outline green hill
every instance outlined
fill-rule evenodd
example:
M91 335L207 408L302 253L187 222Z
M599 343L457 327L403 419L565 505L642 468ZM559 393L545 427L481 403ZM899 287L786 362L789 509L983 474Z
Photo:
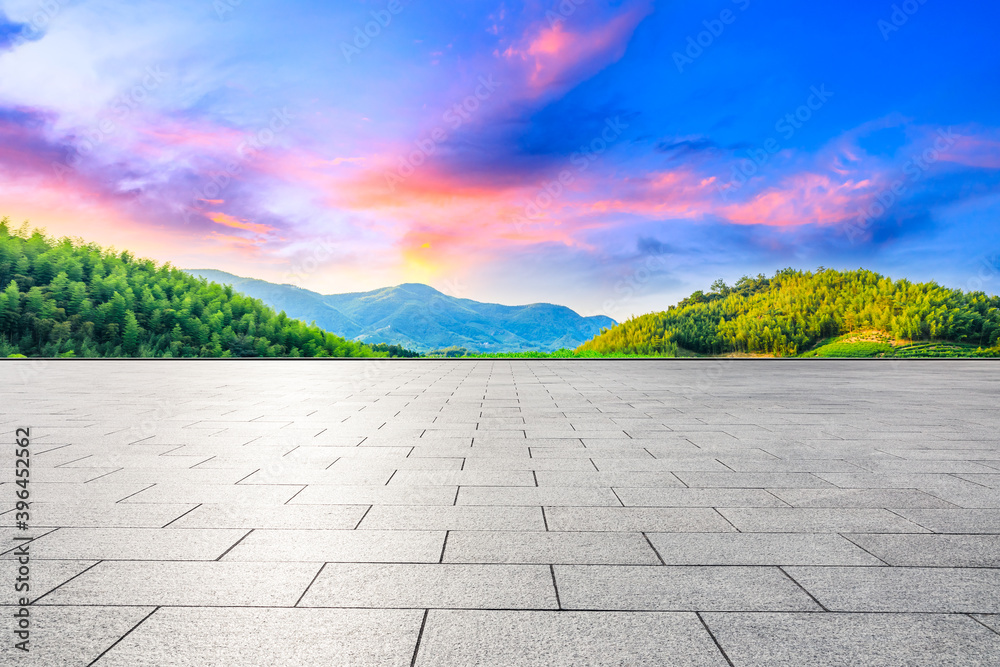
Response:
M427 285L411 283L365 292L325 295L288 285L279 285L256 279L244 278L216 270L194 269L190 273L237 289L293 316L316 324L346 338L372 343L392 343L423 352L457 346L476 352L494 352L551 351L579 346L616 321L604 316L583 317L567 307L545 303L515 306L486 303L449 296Z
M255 356L330 357L416 356L411 352L395 347L367 345L345 339L272 310L262 302L174 268L71 239L53 239L24 226L15 233L10 231L7 218L0 221L0 342L0 356L173 357L251 357Z
M904 280L895 281L867 270L842 272L823 268L814 273L785 269L772 276L743 277L732 287L716 280L709 294L699 291L666 311L639 316L606 331L577 349L582 352L649 354L687 350L701 355L756 354L783 356L1000 356L1000 298L979 292L968 293L931 283L914 283Z

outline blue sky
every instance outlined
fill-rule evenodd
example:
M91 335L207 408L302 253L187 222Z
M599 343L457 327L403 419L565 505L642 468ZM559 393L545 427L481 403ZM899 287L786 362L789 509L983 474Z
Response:
M180 266L216 268L327 292L357 291L406 282L425 282L457 296L510 303L550 301L619 319L666 306L713 281L784 268L863 267L902 277L998 293L1000 182L1000 59L993 34L1000 8L974 1L808 3L747 0L673 4L648 0L537 2L237 2L128 2L51 0L0 2L0 213L66 234L127 248Z

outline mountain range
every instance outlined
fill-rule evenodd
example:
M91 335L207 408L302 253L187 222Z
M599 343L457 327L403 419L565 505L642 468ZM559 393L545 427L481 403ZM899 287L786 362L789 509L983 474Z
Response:
M485 303L449 296L425 284L409 283L372 291L326 295L289 285L242 277L213 269L188 269L187 273L221 284L230 285L237 291L257 299L293 318L315 323L322 328L344 338L370 343L394 344L422 352L458 346L476 352L553 351L564 348L575 348L617 323L607 316L583 317L567 307L544 303L516 306Z

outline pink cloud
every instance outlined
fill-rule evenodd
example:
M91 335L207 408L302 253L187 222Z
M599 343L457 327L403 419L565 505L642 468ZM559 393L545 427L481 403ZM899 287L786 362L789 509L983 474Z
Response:
M224 226L232 228L251 232L260 235L267 235L276 231L275 228L263 224L250 222L245 220L239 219L221 212L209 212L205 214L211 221Z
M960 165L986 169L1000 169L1000 140L991 136L979 136L971 134L955 135L953 144L941 153L939 159L943 161L955 163ZM944 141L947 135L941 135L941 140Z
M747 201L721 207L717 213L734 224L759 224L783 227L807 224L835 224L856 216L860 204L873 194L873 183L869 179L836 181L829 176L815 173L799 173L786 178L777 186L755 195Z
M510 62L520 64L525 80L526 91L533 97L542 94L552 87L574 83L593 75L608 65L620 59L624 54L632 34L638 25L652 10L651 4L643 3L617 16L605 24L591 28L572 28L568 19L551 24L547 21L529 28L518 43L509 45L500 55Z

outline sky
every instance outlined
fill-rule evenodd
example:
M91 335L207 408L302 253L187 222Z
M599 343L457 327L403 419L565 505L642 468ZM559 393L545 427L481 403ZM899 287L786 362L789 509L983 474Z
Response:
M704 2L447 0L215 1L0 0L0 215L186 268L212 268L329 293L363 291L408 282L423 282L454 296L512 304L551 302L618 319L662 309L714 281L793 268L872 269L890 276L1000 293L1000 54L995 38L1000 6L966 0L855 1L709 0Z

